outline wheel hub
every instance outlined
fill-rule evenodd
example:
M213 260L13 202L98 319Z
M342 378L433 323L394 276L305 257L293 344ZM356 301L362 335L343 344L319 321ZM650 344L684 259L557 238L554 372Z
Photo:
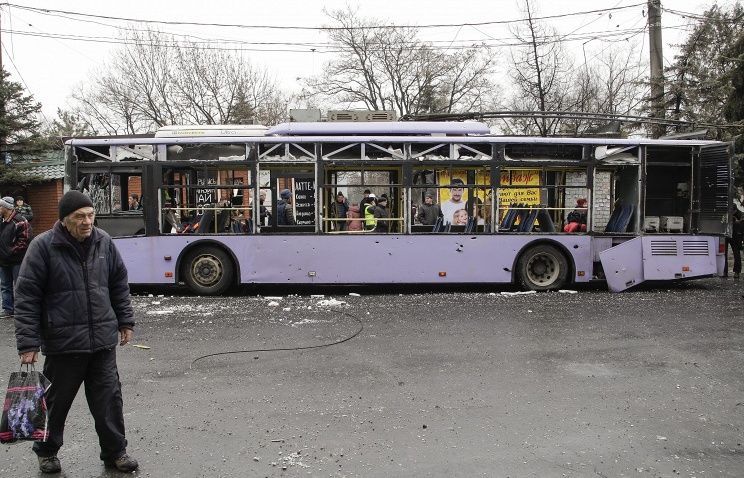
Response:
M551 284L556 280L558 276L557 272L559 268L558 260L550 254L537 254L530 259L527 265L527 274L529 279L534 283L541 286L546 286Z
M203 286L210 286L219 282L223 272L222 264L217 257L210 255L199 256L194 262L192 269L193 273L192 275L195 281Z

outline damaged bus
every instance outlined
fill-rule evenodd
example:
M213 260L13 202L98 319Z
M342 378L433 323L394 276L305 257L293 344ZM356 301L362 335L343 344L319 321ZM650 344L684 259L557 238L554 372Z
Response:
M66 188L80 190L92 198L96 211L96 225L112 235L127 265L131 284L184 284L198 294L220 294L239 284L516 284L527 290L556 290L578 283L605 281L611 291L621 291L646 281L669 281L722 275L732 196L731 153L728 143L704 140L512 137L492 135L488 126L478 122L365 122L287 123L268 128L259 126L169 126L150 136L77 138L66 141ZM367 208L371 198L383 208Z

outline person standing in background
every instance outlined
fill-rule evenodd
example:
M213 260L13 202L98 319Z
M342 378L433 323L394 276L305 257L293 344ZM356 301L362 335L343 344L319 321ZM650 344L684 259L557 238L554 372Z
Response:
M13 197L3 197L0 201L0 214L2 218L0 225L0 279L1 283L0 287L2 298L2 311L0 317L12 317L14 313L14 286L19 274L20 266L30 242L30 226L27 220L16 211Z
M427 192L425 195L424 203L420 205L416 215L416 218L421 225L433 225L437 222L438 218L442 217L441 207L433 202L433 193Z
M15 202L15 210L21 215L30 223L33 219L33 212L32 207L28 204L24 202L23 196L17 196Z
M332 203L331 207L331 211L332 217L337 218L344 219L347 217L347 213L349 209L348 201L347 201L342 192L339 191L336 196L336 200ZM347 230L347 221L343 220L335 221L335 225L336 231L343 231Z

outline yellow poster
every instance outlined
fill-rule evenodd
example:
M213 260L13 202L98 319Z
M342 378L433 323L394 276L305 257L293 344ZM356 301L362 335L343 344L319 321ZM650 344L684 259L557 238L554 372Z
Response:
M528 188L523 186L540 186L540 170L505 170L501 172L501 186L498 190L498 196L501 208L508 208L508 204L519 203L530 205L535 205L540 204L540 187ZM520 186L511 188L509 186Z

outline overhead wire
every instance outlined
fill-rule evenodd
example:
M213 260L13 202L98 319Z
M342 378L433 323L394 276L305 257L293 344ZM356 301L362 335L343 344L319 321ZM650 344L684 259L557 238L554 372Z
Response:
M32 96L34 96L32 92L17 66L14 61L12 56L3 42L1 45L16 72L25 87L26 91ZM45 121L49 122L49 120L44 113L43 110L39 110Z
M59 14L70 15L98 19L169 25L178 25L262 29L295 30L348 30L371 29L387 29L393 25L376 25L353 27L311 26L285 25L257 25L167 20L158 20L113 16L54 9L33 7L9 3L2 3L1 6L31 11L46 15ZM466 26L479 26L518 23L527 19L512 19L510 20L496 20L490 21L441 24L407 25L394 25L399 28L446 28ZM642 2L625 6L590 10L535 17L532 20L542 20L562 18L573 16L621 10L637 7L646 4Z
M339 53L347 50L344 47L334 43L283 42L256 42L246 41L222 42L202 41L195 41L181 42L177 41L153 42L103 36L90 36L70 34L37 32L22 30L1 29L0 31L14 35L107 44L150 46L157 47L196 48L225 51L285 52L294 53L307 53L307 49L301 48L316 48L317 53ZM634 28L611 32L599 33L601 32L584 33L568 38L543 37L539 40L542 44L594 40L613 42L621 42L645 32L645 26L641 28ZM499 43L476 43L457 45L432 45L427 42L420 41L412 44L414 49L439 50L458 49L462 50L483 47L493 48L504 47L525 46L532 43L525 41L510 41L505 39ZM298 47L296 48L256 48L219 46L219 43L233 43L237 45L277 46ZM369 50L374 51L375 47Z

